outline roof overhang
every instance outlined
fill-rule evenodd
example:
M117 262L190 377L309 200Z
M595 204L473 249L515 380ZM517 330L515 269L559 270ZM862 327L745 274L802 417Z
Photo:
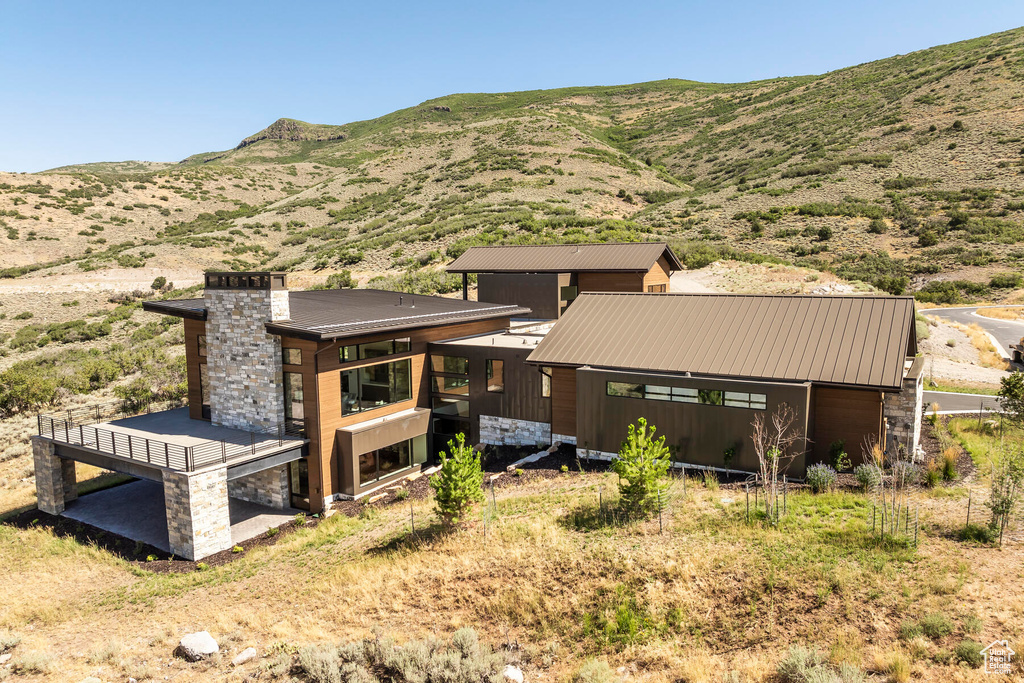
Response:
M174 305L173 301L143 301L142 306L144 311L190 319L201 320L207 320L207 312L205 308L194 308L178 305Z

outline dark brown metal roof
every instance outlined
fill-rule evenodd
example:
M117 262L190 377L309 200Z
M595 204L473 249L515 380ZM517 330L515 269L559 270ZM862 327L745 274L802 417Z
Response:
M267 323L266 328L270 333L318 341L337 339L389 331L397 331L505 317L525 317L531 309L510 305L501 305L457 299L373 290L344 290L289 291L290 319ZM143 302L144 310L182 317L206 320L204 299L181 300Z
M576 300L527 359L532 364L601 367L781 381L808 381L824 384L867 387L900 391L906 359L917 352L913 297L880 296L837 296L587 293Z
M660 257L665 256L668 261L670 270L683 270L682 264L665 242L637 242L630 243L557 244L539 245L479 246L470 248L447 267L447 271L453 273L512 272L555 272L560 273L594 271L621 272L645 272L651 269Z

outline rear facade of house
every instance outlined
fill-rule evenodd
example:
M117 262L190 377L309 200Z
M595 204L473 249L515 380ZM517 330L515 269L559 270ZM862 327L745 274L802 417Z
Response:
M827 459L830 446L840 441L856 463L866 442L899 443L915 451L920 432L921 390L911 298L691 295L661 291L680 262L664 244L642 245L554 245L510 248L496 260L496 248L459 266L482 277L477 301L368 290L289 291L284 273L207 273L203 298L145 302L144 309L184 319L188 407L118 420L91 408L40 417L39 435L33 438L40 509L58 515L75 496L75 460L163 483L171 549L194 560L230 547L228 498L319 512L336 500L373 495L419 474L458 433L477 446L546 446L556 442L575 444L581 457L612 458L631 424L643 416L664 434L677 464L733 471L756 471L750 423L786 404L794 413L801 436L789 474L801 478L807 463ZM486 273L507 278L487 294Z

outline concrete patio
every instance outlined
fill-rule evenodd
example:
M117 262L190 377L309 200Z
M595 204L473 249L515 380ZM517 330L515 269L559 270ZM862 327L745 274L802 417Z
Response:
M68 503L63 515L67 517L152 546L171 553L164 497L164 488L160 483L144 480L139 480L87 495ZM239 544L268 530L286 523L302 510L289 508L278 509L233 498L229 498L230 533L232 544Z

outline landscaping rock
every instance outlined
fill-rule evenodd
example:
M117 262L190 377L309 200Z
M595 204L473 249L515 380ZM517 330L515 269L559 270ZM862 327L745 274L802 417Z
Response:
M178 649L178 654L185 659L192 662L199 661L220 651L217 643L207 631L185 635L180 641Z
M506 665L503 671L503 677L506 682L511 683L524 683L524 674L518 667L511 665Z
M250 646L241 652L232 659L232 666L239 666L256 658L258 654L256 649Z

